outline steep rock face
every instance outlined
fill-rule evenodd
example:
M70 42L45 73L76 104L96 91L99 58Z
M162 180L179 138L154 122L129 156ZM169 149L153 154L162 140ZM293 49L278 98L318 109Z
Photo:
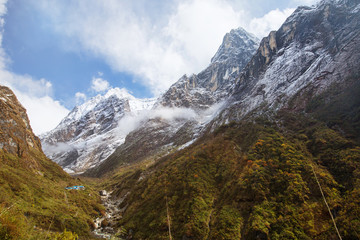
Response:
M138 100L124 90L116 88L108 91L104 96L98 95L80 106L75 107L61 123L55 129L41 137L44 146L44 150L48 157L52 159L63 167L67 172L81 172L98 164L110 155L117 147L123 143L128 130L121 120L129 116L139 114L140 111L151 108L155 100L150 99Z
M183 77L168 90L158 101L156 106L181 107L193 108L197 111L205 109L212 104L223 99L228 99L222 106L223 109L210 124L199 124L195 121L187 123L186 128L185 135L178 135L179 131L165 131L162 127L157 131L147 131L145 126L130 134L138 135L155 134L152 136L157 136L162 132L161 139L171 138L188 140L200 136L204 131L216 129L220 125L233 121L238 121L252 113L259 115L269 110L276 111L285 108L296 111L304 111L307 104L313 97L325 91L334 83L346 83L346 79L357 71L360 62L359 39L360 8L358 0L338 1L323 1L313 7L299 7L286 21L278 31L274 31L262 40L258 49L242 71L241 62L233 60L233 56L238 56L235 50L241 46L234 43L235 48L230 47L238 35L229 34L225 37L222 45L212 60L212 64L205 70L197 75ZM239 67L232 75L227 76L226 71ZM172 142L163 141L162 147ZM159 149L156 144L148 149ZM116 162L113 156L112 163Z
M206 126L223 106L222 102L231 94L236 78L246 64L255 52L258 45L258 40L242 28L238 28L226 34L221 45L212 60L210 65L203 71L196 75L190 77L184 76L177 81L165 94L158 99L152 110L155 114L144 120L142 124L128 135L125 142L102 164L86 173L86 174L99 176L104 173L113 169L120 164L126 164L166 153L175 148L181 148L190 144L198 137ZM172 115L176 116L169 119Z
M123 237L160 239L169 237L170 222L173 239L339 239L358 239L359 219L359 145L344 137L342 129L332 129L326 124L335 117L330 114L336 112L336 121L347 119L352 125L355 135L359 137L359 75L360 49L359 36L360 26L359 1L323 1L315 7L299 7L279 30L270 33L268 37L263 39L257 52L237 80L232 97L227 102L228 106L217 116L214 127L233 120L238 121L221 127L212 133L208 132L189 147L166 156L148 168L128 171L124 168L121 174L114 175L112 185L115 189L113 194L123 200L120 207L125 209L119 222L122 229L132 229ZM138 130L128 136L133 148L140 146ZM326 208L321 191L325 195L328 203ZM148 153L153 154L151 146L146 146ZM307 114L312 103L313 114ZM339 232L334 231L334 218ZM111 160L121 157L112 155ZM146 141L155 141L148 137ZM330 113L326 116L323 111Z
M195 111L188 108L176 108L158 107L151 110L149 115L141 121L137 128L136 128L127 135L124 143L117 148L104 162L97 166L88 170L83 174L90 176L100 176L116 169L120 166L127 166L145 160L152 162L163 156L192 144L202 134L206 127L221 110L224 104L220 103L212 106L205 110L201 110Z
M169 226L164 219L171 219L172 238L181 239L336 239L358 239L359 219L359 170L360 68L360 0L342 0L338 1L323 1L314 7L299 7L285 22L278 31L274 31L263 39L257 52L236 80L231 98L226 102L226 106L208 127L217 130L206 134L188 148L169 154L148 168L116 175L115 194L124 201L120 207L126 208L119 223L124 229L131 228L131 238L167 238ZM327 209L320 191L324 193L328 202ZM221 127L216 127L231 121L238 121ZM338 234L335 230L333 221L337 224ZM346 127L351 134L346 134Z
M283 108L287 108L299 111L305 111L304 107L310 98L326 90L331 84L343 82L358 69L360 58L360 42L359 38L360 30L360 10L359 1L350 0L348 1L323 1L314 7L299 7L286 21L278 31L274 31L261 41L260 46L255 55L237 79L232 97L228 102L229 106L219 117L216 125L243 118L247 114L258 109L270 109L277 110Z
M154 162L158 158L169 153L177 146L179 146L191 141L194 136L194 131L193 127L196 123L196 120L190 121L191 120L185 121L180 119L171 121L167 121L160 118L150 119L144 122L141 127L128 134L124 143L117 148L114 153L109 156L105 161L98 166L90 169L84 173L87 176L101 176L116 169L118 166L126 166L146 159L150 162Z
M254 54L258 46L259 40L254 36L248 33L242 28L231 30L231 31L224 36L222 44L213 58L212 57L211 64L204 70L195 76L195 74L189 77L185 75L176 82L158 101L156 106L160 105L170 107L183 107L195 109L205 109L229 96L229 94L234 84L235 79Z
M8 168L14 168L14 171L22 171L31 175L28 176L44 176L44 173L54 176L66 179L69 177L59 166L48 159L42 150L42 146L40 140L33 132L25 109L18 100L14 93L8 87L0 85L0 162L4 171Z
M88 188L84 191L67 194L64 190L65 186L84 185L81 181L70 176L58 165L46 157L41 148L40 140L32 131L26 111L17 99L14 93L8 88L0 85L0 213L0 239L56 239L56 232L67 230L75 232L86 240L90 238L90 228L89 224L98 214L99 209L102 209L98 201L96 192Z
M25 157L23 156L28 155L31 149L42 152L41 148L41 144L39 138L34 135L32 131L26 111L22 105L19 102L14 94L9 88L0 85L0 149L8 153L16 155L19 157ZM36 160L32 162L36 165Z

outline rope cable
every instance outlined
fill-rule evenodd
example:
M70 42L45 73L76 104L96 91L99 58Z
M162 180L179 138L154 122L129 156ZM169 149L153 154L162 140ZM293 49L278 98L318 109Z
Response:
M315 177L315 179L318 185L323 199L325 203L327 208L330 215L335 228L338 236L340 240L342 240L342 238L338 229L334 218L329 206L327 202L321 186L320 182L319 182L313 166L314 165L310 164L312 168L313 173Z

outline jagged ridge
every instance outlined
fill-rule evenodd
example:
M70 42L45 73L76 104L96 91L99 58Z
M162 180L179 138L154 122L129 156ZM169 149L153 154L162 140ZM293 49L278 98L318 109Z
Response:
M259 41L240 27L225 35L223 42L213 59L212 63L204 70L198 74L190 77L184 76L177 81L167 92L158 99L152 111L158 112L165 108L169 111L165 115L171 115L175 112L180 112L184 114L170 121L162 114L151 118L143 123L126 137L126 141L102 164L90 170L85 174L98 176L112 170L117 166L131 162L137 162L149 158L156 158L177 148L189 145L197 138L201 135L206 126L218 113L223 106L223 101L229 96L232 91L236 78L246 64L251 58L255 51Z
M124 125L128 122L120 122L127 117L140 115L142 111L149 109L153 106L155 99L137 99L123 89L115 88L110 90L104 95L99 95L93 98L81 105L74 108L61 122L55 129L46 134L41 137L44 146L44 150L48 157L52 159L63 167L67 171L71 173L75 172L79 173L91 167L97 166L111 154L117 147L123 143L127 134L132 128Z

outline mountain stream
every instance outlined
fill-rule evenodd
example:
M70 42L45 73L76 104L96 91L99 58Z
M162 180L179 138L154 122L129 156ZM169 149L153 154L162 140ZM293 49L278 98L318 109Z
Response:
M122 198L118 199L114 199L110 196L112 192L106 192L105 190L101 190L103 191L100 191L101 201L106 210L105 215L106 216L99 217L94 221L95 229L93 232L96 237L104 239L110 239L116 234L116 230L114 228L117 223L122 217L122 212L126 209L119 209L120 204L123 202L126 196Z

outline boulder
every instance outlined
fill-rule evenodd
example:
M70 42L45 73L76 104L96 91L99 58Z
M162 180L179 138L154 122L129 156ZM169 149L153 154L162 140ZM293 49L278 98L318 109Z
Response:
M107 196L107 191L106 190L103 190L99 191L100 196Z

